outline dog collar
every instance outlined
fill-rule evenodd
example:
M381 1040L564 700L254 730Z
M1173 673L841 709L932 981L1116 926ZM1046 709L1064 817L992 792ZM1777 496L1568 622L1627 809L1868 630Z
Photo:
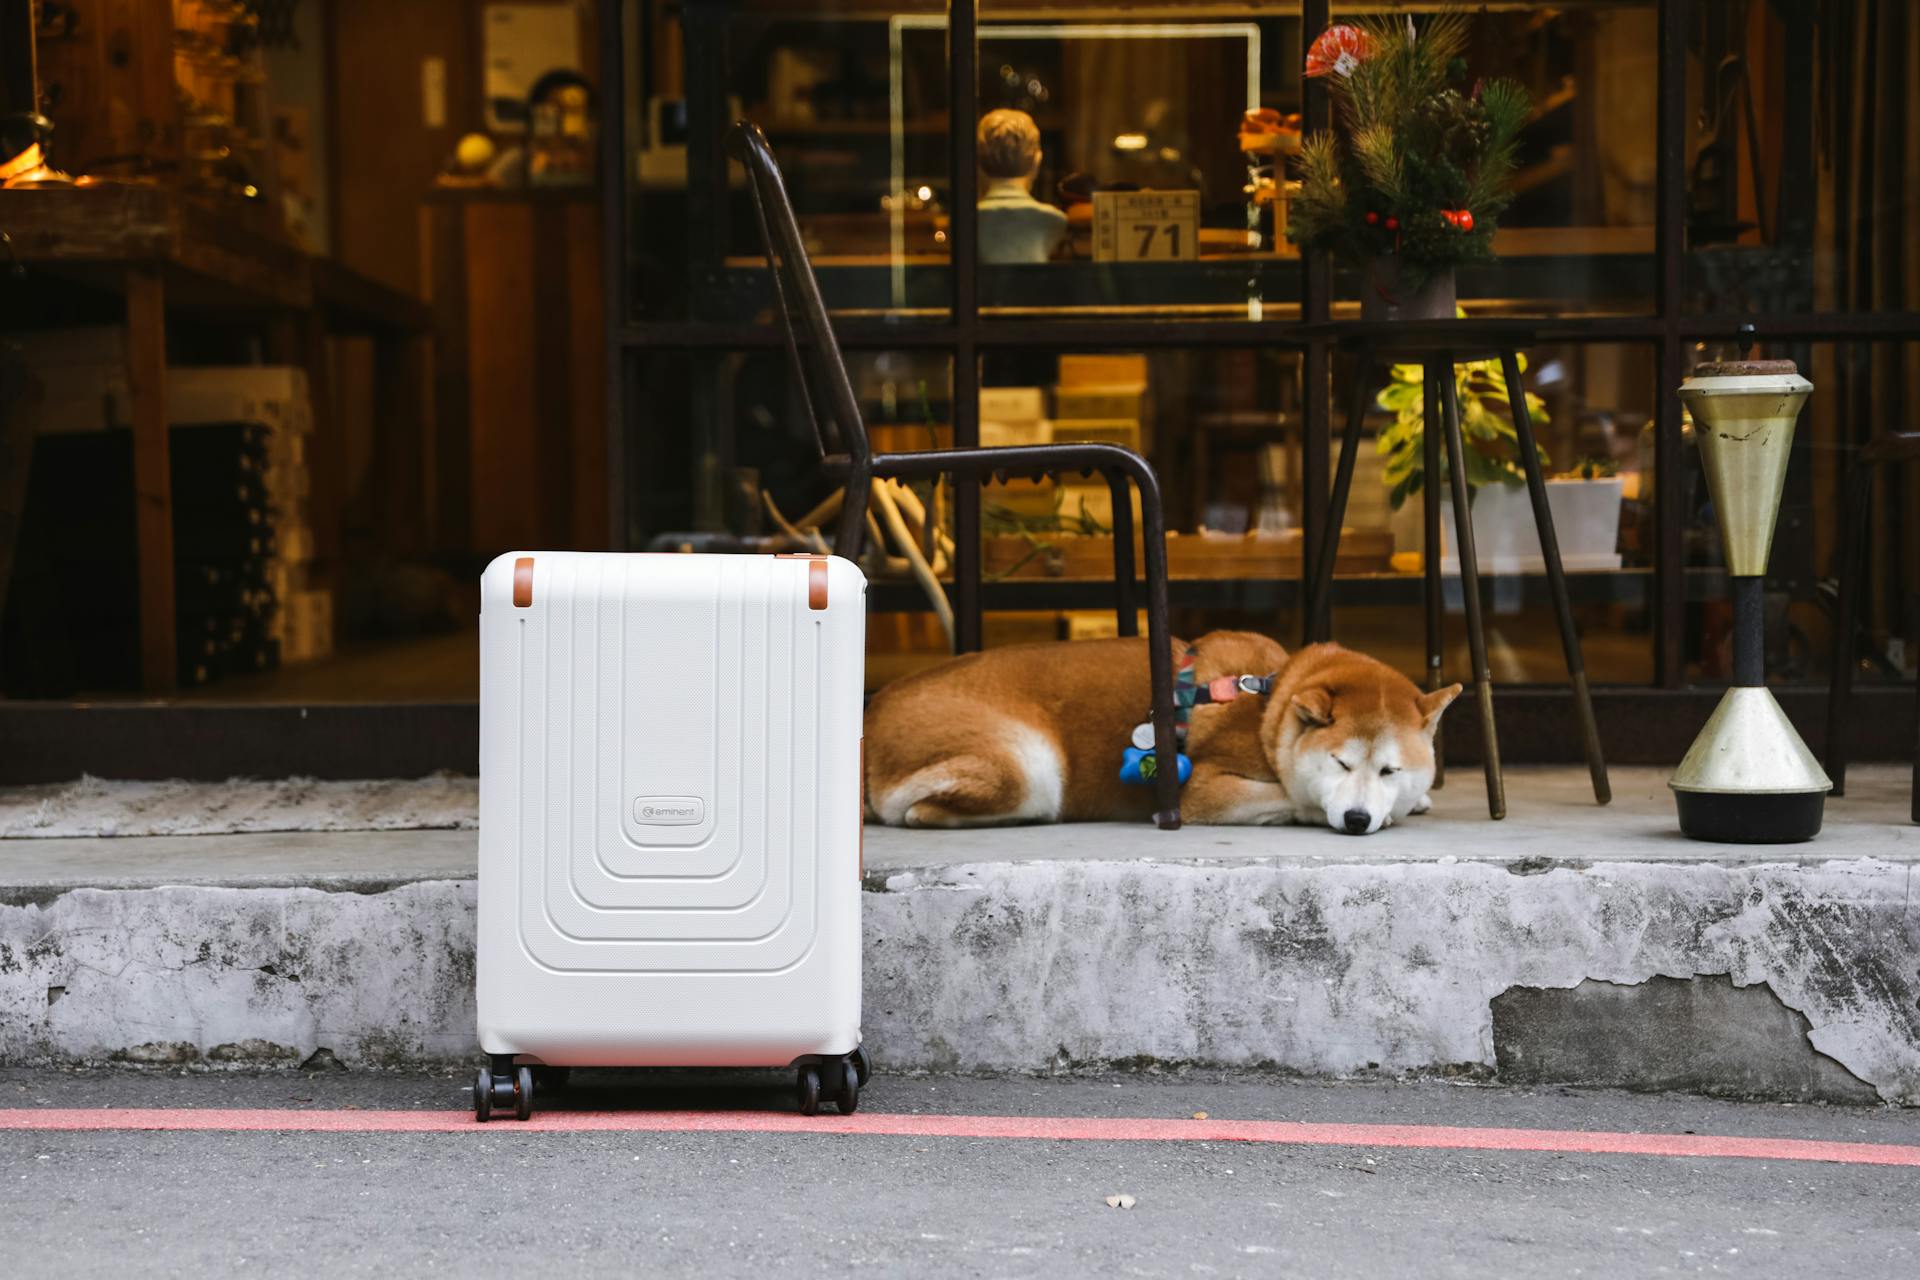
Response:
M1174 704L1177 736L1183 743L1193 706L1229 703L1242 695L1265 696L1271 693L1278 672L1261 675L1246 674L1219 676L1203 684L1198 682L1196 672L1197 658L1190 648L1182 654L1175 672ZM1146 719L1132 730L1131 740L1134 747L1144 751L1151 750L1155 744L1150 708Z

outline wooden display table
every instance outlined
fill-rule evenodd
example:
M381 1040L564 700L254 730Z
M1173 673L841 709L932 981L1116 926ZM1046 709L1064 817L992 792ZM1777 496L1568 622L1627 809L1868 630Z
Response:
M1269 536L1232 536L1171 533L1166 538L1169 580L1294 579L1304 576L1303 539L1300 529ZM983 575L989 579L1109 579L1113 560L1112 536L1040 532L1032 535L992 534L983 539ZM1344 529L1335 565L1337 574L1383 573L1389 570L1394 544L1390 531Z
M407 344L430 327L425 304L238 223L213 208L157 186L105 185L90 187L0 191L0 229L9 237L1 266L17 265L27 274L123 297L130 392L138 555L142 688L151 695L171 692L176 684L172 510L166 413L167 315L170 309L188 307L252 313L270 322L275 358L308 364L323 445L313 462L315 506L323 518L317 535L324 552L337 550L337 512L340 480L339 431L326 431L322 342L328 332L362 333ZM42 296L8 318L31 317L47 300Z

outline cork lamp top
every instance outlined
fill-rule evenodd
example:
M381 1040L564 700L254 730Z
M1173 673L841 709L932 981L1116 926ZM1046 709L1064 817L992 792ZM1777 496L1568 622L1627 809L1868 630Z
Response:
M1695 378L1718 377L1734 377L1794 375L1799 373L1795 362L1789 359L1766 359L1762 360L1739 360L1702 363L1694 367L1691 376Z

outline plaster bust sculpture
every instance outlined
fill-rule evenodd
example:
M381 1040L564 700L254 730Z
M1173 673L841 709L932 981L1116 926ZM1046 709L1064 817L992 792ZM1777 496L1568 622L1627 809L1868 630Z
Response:
M986 264L1042 263L1049 260L1066 234L1067 218L1064 212L1032 197L1032 186L1042 158L1039 130L1031 117L1023 111L1002 109L987 113L978 125L978 154L986 185L978 204L979 224L979 260Z

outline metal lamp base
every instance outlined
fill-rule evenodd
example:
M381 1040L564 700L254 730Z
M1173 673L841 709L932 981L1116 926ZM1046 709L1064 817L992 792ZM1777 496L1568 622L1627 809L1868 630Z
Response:
M1825 792L1779 793L1675 792L1680 828L1686 837L1704 841L1746 844L1781 844L1808 841L1818 834L1823 824Z
M1832 785L1768 689L1757 686L1730 687L1668 784L1675 793L1682 833L1692 838L1730 843L1790 843L1811 839L1821 829L1825 795Z

